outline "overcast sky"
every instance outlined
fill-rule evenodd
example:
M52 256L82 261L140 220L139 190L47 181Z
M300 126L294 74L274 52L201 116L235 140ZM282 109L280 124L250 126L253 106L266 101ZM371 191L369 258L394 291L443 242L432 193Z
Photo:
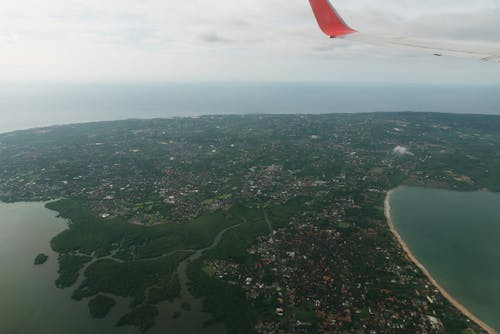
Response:
M248 81L338 81L463 83L500 84L500 63L487 63L476 60L433 56L427 52L329 39L321 33L316 24L307 0L104 0L2 0L0 7L0 80L7 81ZM364 32L389 36L405 36L436 39L456 44L475 44L484 49L500 51L500 0L333 0L334 5L352 27Z

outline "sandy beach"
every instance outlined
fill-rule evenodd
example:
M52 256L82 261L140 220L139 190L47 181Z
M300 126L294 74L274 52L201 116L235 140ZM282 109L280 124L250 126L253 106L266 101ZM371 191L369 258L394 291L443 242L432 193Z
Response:
M390 200L393 193L395 189L388 191L385 200L385 215L390 229L393 234L402 247L406 255L427 277L430 281L440 292L447 300L467 317L481 327L485 331L490 334L499 334L491 328L485 323L479 319L450 295L431 275L427 269L411 252L408 246L403 240L398 232L395 228L392 221L391 214Z

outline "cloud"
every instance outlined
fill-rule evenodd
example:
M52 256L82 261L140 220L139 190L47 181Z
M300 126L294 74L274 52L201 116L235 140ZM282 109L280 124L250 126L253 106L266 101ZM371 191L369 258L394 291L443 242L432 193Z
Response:
M329 80L333 76L356 81L373 80L442 80L449 77L435 74L432 67L437 66L458 76L465 82L469 78L500 82L498 71L484 69L475 64L464 66L464 62L451 60L444 65L430 62L421 56L419 65L413 65L408 77L407 66L422 54L413 50L389 48L340 40L332 41L321 34L313 17L307 0L255 0L250 2L226 0L186 1L162 0L4 0L0 9L0 44L15 43L15 49L0 53L0 63L22 70L9 70L6 77L25 79L35 77L86 78L94 72L94 78L172 80L196 78L196 74L188 75L186 69L196 68L200 79L233 79L230 75L224 77L223 68L236 68L240 79L297 80ZM500 43L500 2L495 0L443 0L438 2L429 0L379 0L331 0L348 23L361 31L384 35L405 35L423 38L437 38L461 43L465 40L484 43ZM391 74L379 75L382 68L392 69ZM218 69L210 73L210 68Z
M206 33L205 33L198 35L199 39L205 42L210 43L230 43L230 40L224 38L219 36L216 32L208 32Z
M9 34L0 34L0 43L13 44L14 44L20 40L20 35L11 33Z
M403 146L396 146L393 150L394 153L400 155L409 155L413 156L414 154L408 150L409 149Z

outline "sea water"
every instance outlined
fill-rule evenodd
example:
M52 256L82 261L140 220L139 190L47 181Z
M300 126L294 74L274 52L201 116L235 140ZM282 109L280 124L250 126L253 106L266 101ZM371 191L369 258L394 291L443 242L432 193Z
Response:
M390 203L393 224L414 255L430 272L437 282L459 302L480 319L496 330L500 332L500 193L481 191L470 193L414 187L400 187L393 193Z
M342 83L208 83L176 83L66 84L0 84L0 132L4 132L35 127L61 124L134 118L163 118L177 116L190 116L212 114L287 114L350 113L388 111L427 111L455 113L500 114L500 86L471 86L449 85Z

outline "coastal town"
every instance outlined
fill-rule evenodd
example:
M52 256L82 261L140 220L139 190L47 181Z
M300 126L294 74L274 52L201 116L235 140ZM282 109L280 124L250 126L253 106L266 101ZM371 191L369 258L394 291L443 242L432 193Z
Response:
M496 117L414 113L379 114L213 116L164 120L135 120L63 126L0 134L0 200L5 202L28 201L49 201L49 207L72 221L67 231L53 239L52 248L62 256L84 256L94 259L83 271L84 265L60 261L61 271L68 270L85 279L69 283L79 301L102 293L131 299L130 313L155 309L160 302L179 298L179 290L175 268L186 256L174 252L199 249L209 246L219 231L232 226L219 245L189 264L188 274L193 295L204 299L207 312L213 314L216 322L224 322L229 333L336 333L486 333L490 329L458 308L416 263L388 226L386 196L390 190L401 185L425 186L455 190L500 189L500 178L496 172L500 166L500 119ZM109 272L117 276L105 278L117 282L124 275L139 283L121 288L101 283ZM159 313L148 312L148 326L141 327L137 322L126 323L148 331ZM162 268L163 277L153 274L156 265ZM158 291L158 296L153 298L150 291Z

